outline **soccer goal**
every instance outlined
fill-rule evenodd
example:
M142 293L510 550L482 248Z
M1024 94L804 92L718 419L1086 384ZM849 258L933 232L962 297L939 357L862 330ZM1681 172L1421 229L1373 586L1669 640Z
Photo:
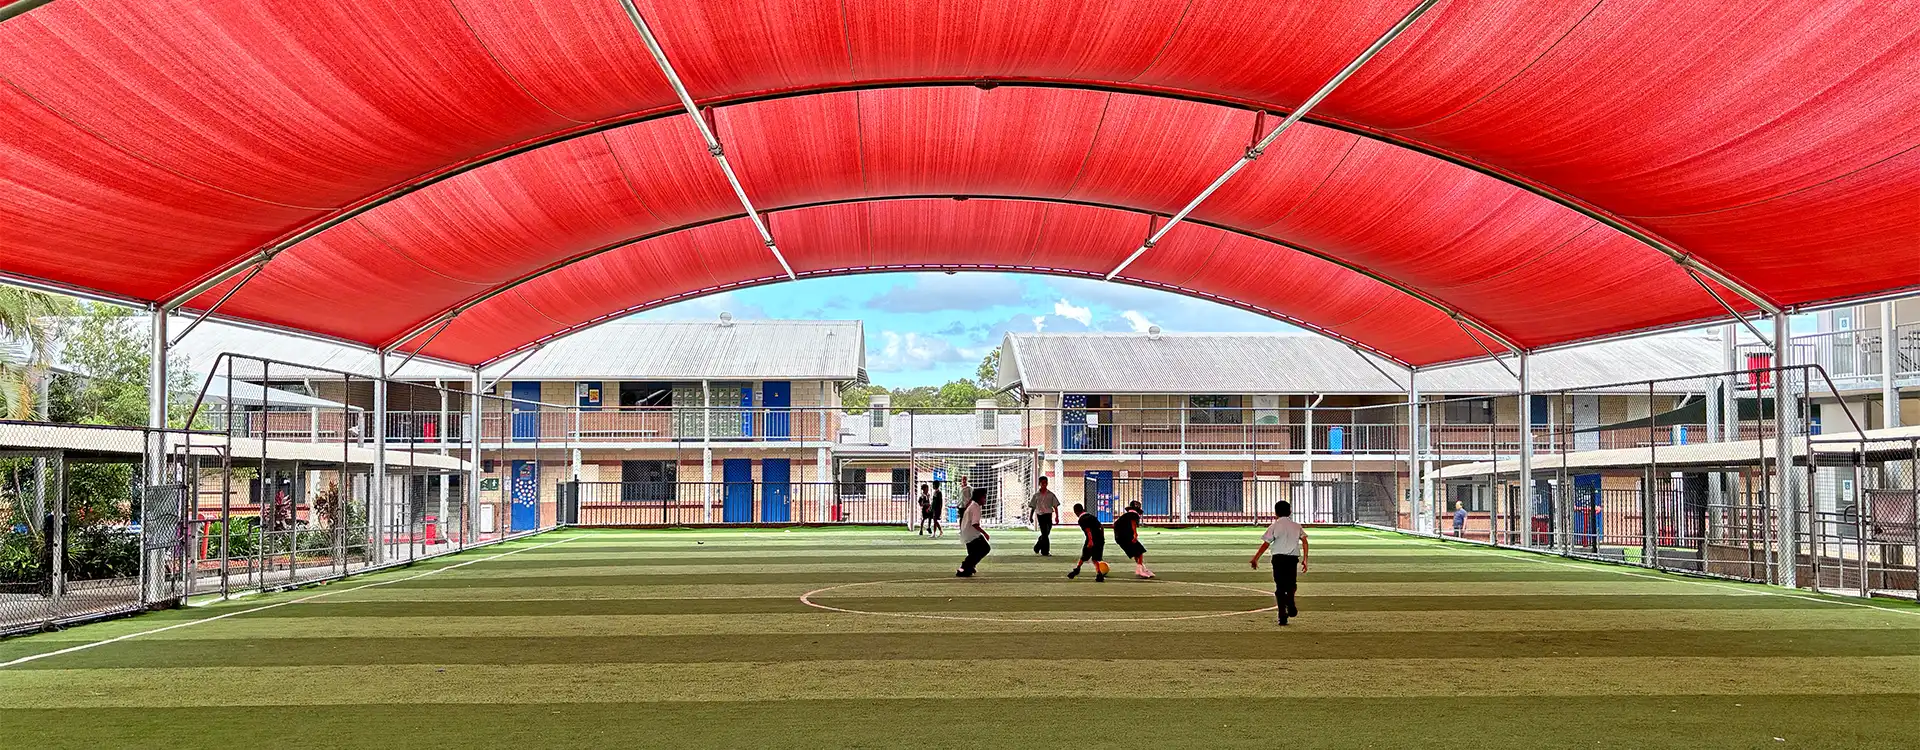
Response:
M955 520L969 490L983 487L987 492L983 521L990 527L1016 526L1023 524L1026 505L1036 488L1041 462L1038 451L1024 450L985 449L981 450L915 450L911 456L916 483L940 482L946 502L946 516Z

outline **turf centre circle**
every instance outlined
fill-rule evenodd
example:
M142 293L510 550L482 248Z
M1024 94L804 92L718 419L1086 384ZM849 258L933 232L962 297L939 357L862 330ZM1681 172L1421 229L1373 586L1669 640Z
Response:
M929 577L925 578L897 579L846 583L808 591L799 597L801 603L818 609L842 613L918 619L992 622L1045 623L1065 622L1070 623L1139 622L1194 620L1237 616L1277 611L1277 605L1247 610L1210 612L1195 614L1139 617L1053 617L1043 618L1021 617L1000 617L863 610L826 605L813 600L814 596L857 587L886 584L955 581L954 577ZM1155 585L1178 585L1203 586L1253 592L1270 595L1271 591L1243 586L1204 582L1180 581L1162 581ZM1059 582L1056 578L1017 577L988 579L995 582Z

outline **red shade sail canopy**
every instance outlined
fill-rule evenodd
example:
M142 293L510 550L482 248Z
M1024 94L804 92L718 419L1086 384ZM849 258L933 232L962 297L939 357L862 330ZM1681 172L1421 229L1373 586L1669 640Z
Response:
M618 0L378 0L272 3L235 0L52 0L0 21L0 273L17 279L218 314L476 364L623 313L728 288L787 279ZM1309 325L1409 364L1425 365L1715 319L1726 309L1792 308L1920 287L1920 1L1442 0L1114 280L1211 298ZM640 0L637 5L797 276L913 269L996 269L1102 277L1413 6L1411 0L1259 3L1242 0Z

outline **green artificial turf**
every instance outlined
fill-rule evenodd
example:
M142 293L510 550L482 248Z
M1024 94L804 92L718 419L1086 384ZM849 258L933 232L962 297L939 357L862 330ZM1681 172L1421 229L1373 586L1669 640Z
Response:
M1862 602L1354 530L1314 529L1313 569L1301 577L1301 617L1279 629L1270 608L1270 572L1247 569L1257 529L1155 530L1146 538L1160 581L1136 581L1123 561L1107 583L1063 578L1071 559L1033 557L1028 532L1000 531L979 578L952 579L958 539L927 540L898 529L562 531L345 581L0 641L0 662L138 633L137 637L0 668L0 735L10 747L808 747L1636 747L1910 747L1920 732L1920 607Z

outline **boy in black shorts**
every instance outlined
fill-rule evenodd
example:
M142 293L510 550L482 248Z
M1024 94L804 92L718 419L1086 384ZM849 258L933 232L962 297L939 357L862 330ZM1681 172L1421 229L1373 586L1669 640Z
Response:
M1078 523L1084 534L1084 543L1082 553L1074 568L1066 575L1070 580L1080 575L1081 566L1090 560L1095 564L1097 582L1104 582L1110 566L1103 560L1105 536L1104 529L1095 514L1086 511L1083 505L1077 503L1072 507L1078 518Z
M1139 527L1141 520L1141 505L1139 501L1131 501L1124 513L1114 521L1114 537L1124 554L1136 563L1136 576L1143 579L1151 579L1156 576L1144 564L1145 547L1139 542Z

